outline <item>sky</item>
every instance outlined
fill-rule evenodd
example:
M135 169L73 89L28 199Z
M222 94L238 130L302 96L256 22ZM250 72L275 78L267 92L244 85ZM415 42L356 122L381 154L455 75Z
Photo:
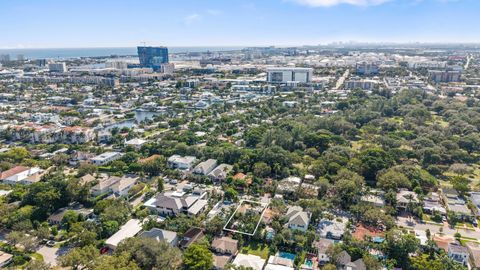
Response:
M480 0L0 0L0 48L69 48L92 47L132 47L140 44L174 46L262 46L266 45L285 46L316 45L339 41L376 42L440 42L445 43L480 42Z

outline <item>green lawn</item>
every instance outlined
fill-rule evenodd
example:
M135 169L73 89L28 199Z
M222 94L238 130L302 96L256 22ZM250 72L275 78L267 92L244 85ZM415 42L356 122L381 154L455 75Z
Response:
M268 259L269 254L269 250L268 245L264 244L260 244L252 243L250 245L242 247L241 252L241 253L246 254L250 254L258 256L264 259Z

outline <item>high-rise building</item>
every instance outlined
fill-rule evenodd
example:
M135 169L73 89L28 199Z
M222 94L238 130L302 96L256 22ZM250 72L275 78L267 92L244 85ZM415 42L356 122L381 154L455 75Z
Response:
M0 55L0 61L1 63L5 63L10 62L10 55L8 54L4 54Z
M379 66L374 63L365 62L361 62L356 64L356 74L359 75L375 75L379 74Z
M65 63L63 62L61 63L51 63L48 65L50 73L51 72L55 72L62 73L67 72L67 68Z
M140 62L140 67L152 68L155 72L156 71L160 70L163 64L169 63L168 48L164 47L148 47L142 46L144 47L137 47L137 50Z
M448 70L429 70L428 73L429 79L435 82L435 83L448 82L459 82L461 77L461 71L459 70L450 70L446 69Z
M267 82L272 83L280 83L295 82L306 83L310 83L313 75L313 69L311 68L283 67L285 68L267 68Z
M22 54L17 54L17 61L24 61L25 60L25 56Z
M47 60L45 59L36 59L35 61L35 65L40 66L38 67L43 67L47 66Z

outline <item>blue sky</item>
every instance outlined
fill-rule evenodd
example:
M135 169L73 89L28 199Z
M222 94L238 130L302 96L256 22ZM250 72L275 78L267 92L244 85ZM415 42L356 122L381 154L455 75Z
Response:
M0 0L0 48L47 48L70 47L126 47L139 45L143 40L149 45L190 46L307 45L323 44L334 41L407 42L480 42L480 0L127 0Z

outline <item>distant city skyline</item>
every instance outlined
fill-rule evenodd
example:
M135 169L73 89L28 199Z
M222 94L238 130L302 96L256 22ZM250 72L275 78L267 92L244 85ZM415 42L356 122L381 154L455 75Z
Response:
M21 1L5 0L0 2L0 49L35 48L134 47L138 45L163 46L285 46L317 45L338 41L410 43L414 42L435 43L480 43L480 38L477 33L480 28L480 20L475 20L480 6L480 1L472 0L264 0L260 1L246 0L201 0L165 1L143 0L136 1L118 0L106 0L102 1L84 0L63 1L59 0L27 0Z

